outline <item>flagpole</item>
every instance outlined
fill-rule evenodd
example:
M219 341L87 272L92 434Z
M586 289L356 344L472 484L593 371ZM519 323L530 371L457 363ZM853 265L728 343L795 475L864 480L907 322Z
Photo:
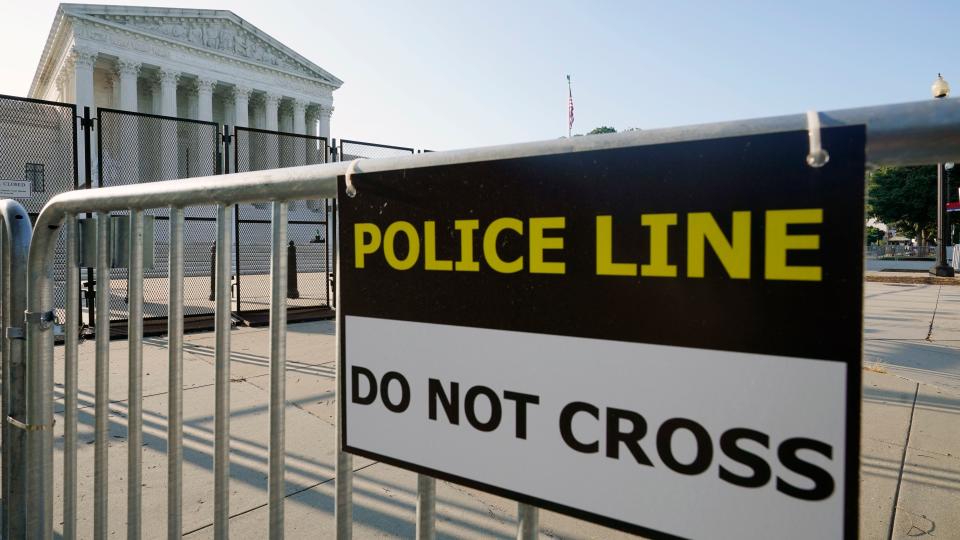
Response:
M568 138L572 137L572 122L570 121L569 114L570 103L572 100L572 93L571 78L569 74L566 76L568 84L568 111L567 109L568 115Z

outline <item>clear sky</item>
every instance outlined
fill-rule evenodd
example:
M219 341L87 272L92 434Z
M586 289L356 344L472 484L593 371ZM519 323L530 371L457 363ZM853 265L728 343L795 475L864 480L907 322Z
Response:
M435 149L446 149L555 138L566 134L566 73L572 76L576 114L575 133L603 125L648 129L694 123L929 99L929 88L938 71L960 91L960 43L953 28L960 19L960 2L954 1L683 1L442 1L148 0L124 0L120 4L229 9L345 81L335 96L332 136ZM0 93L26 95L58 4L47 0L3 0L0 6Z

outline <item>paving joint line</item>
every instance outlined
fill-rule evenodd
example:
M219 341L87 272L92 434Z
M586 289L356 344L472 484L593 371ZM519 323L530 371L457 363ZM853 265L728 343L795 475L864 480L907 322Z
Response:
M327 425L333 425L329 421L305 408L299 404L286 399L285 395L285 402L287 406L292 406L316 418L322 422ZM253 383L248 380L245 380L246 383L263 392L269 392L269 390Z
M312 485L301 488L288 494L284 494L284 499L289 498L313 489L322 485L335 481L335 476L316 483ZM243 510L235 514L230 515L229 519L233 519L262 508L267 507L269 503L264 503L259 505ZM212 522L198 528L183 533L183 537L185 537L213 526ZM372 462L363 466L353 469L353 474L378 464L381 462Z
M910 439L912 432L912 426L916 407L916 403L919 391L919 383L915 383L915 392L910 418L908 423L906 439L903 448L900 465L900 469L898 473L896 488L893 501L894 502L891 515L888 532L888 539L892 540L893 538L895 523L899 502L902 481L909 444Z
M928 331L928 333L925 339L927 341L933 341L931 338L933 330L935 318L938 310L939 302L940 297L942 293L942 285L938 289L937 298L935 304Z

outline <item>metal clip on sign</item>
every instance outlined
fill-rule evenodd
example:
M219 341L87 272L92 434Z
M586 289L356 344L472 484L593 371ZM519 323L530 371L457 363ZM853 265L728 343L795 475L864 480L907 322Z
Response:
M359 162L361 158L357 158L350 162L346 171L345 176L346 194L352 198L356 196L357 191L352 181L352 175L355 171L355 165Z
M806 161L809 166L816 168L820 168L829 162L829 154L826 150L822 148L821 139L821 125L818 111L811 111L806 112L808 134L809 138L809 152Z

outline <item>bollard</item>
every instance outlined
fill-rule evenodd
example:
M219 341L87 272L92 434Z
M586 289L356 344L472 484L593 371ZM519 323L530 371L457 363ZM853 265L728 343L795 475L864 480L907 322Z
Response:
M209 301L215 301L216 273L215 269L216 265L216 243L215 241L211 248L211 254L210 277L210 288Z
M90 279L83 282L83 286L85 289L84 294L88 311L88 316L87 318L89 326L95 326L94 322L95 320L95 308L96 286L96 280Z
M297 277L297 262L296 247L294 242L290 240L287 250L287 271L288 275L287 284L287 298L292 299L297 299L301 296L298 290Z

